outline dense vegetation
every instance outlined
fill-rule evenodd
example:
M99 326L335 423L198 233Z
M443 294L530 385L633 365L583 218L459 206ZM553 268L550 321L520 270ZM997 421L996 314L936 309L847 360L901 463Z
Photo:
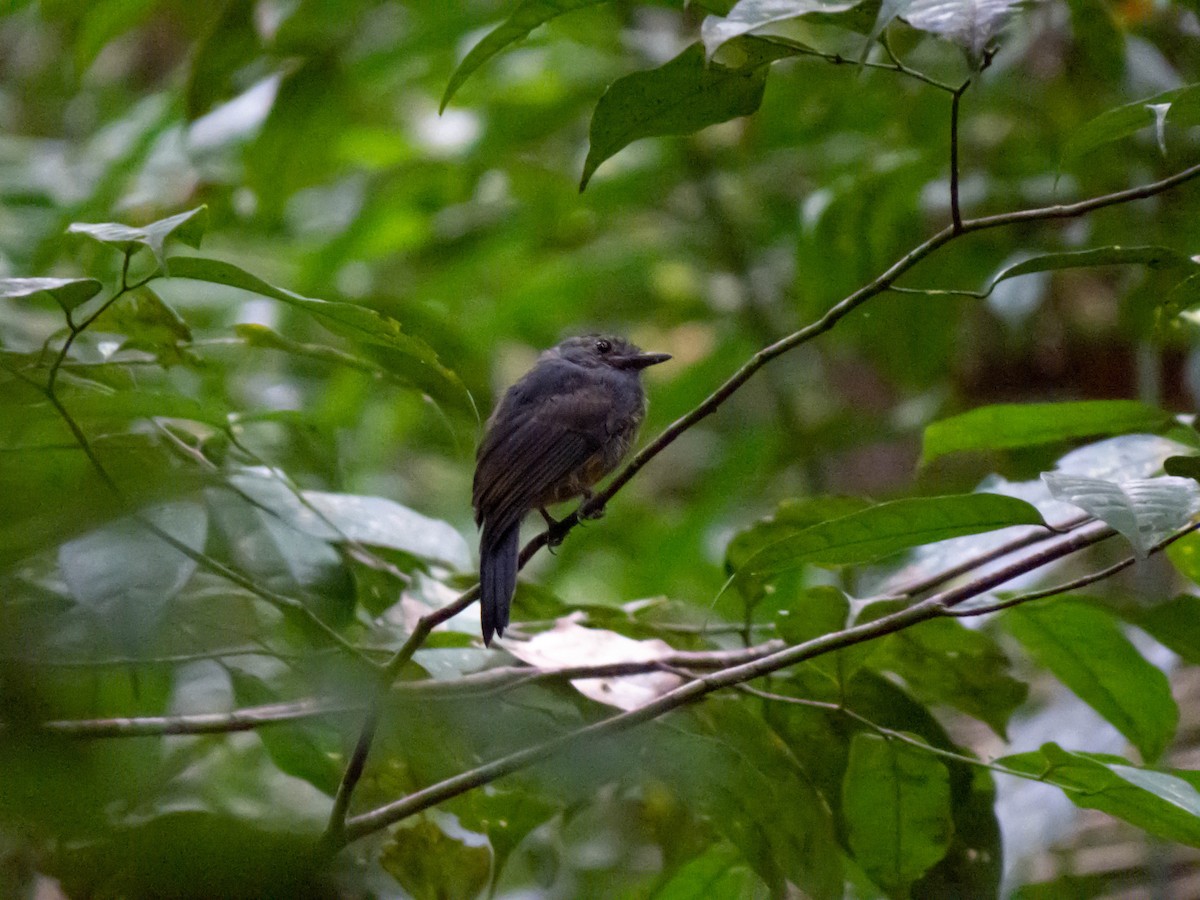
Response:
M537 0L513 2L17 0L0 21L0 896L58 888L69 897L215 896L466 897L533 891L549 896L964 898L1083 896L1078 879L1024 886L1030 858L997 803L1033 783L1043 804L1099 809L1165 843L1200 847L1200 773L1170 764L1179 716L1171 680L1200 659L1197 372L1200 26L1197 3L974 0L715 0L691 4ZM564 335L611 330L674 359L646 373L651 403L640 452L589 505L598 522L562 507L566 539L552 554L531 516L511 634L488 650L479 638L470 496L474 448L494 396Z

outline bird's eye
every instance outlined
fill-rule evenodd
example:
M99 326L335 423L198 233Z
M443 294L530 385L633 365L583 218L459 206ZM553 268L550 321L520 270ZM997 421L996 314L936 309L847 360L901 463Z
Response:
M612 349L612 345L610 341L606 339L600 339L595 342L595 347L598 352L602 354L607 353Z

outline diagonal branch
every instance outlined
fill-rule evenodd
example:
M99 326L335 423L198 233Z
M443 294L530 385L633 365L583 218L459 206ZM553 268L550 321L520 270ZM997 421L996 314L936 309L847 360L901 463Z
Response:
M895 281L937 250L969 233L1020 223L1079 217L1103 208L1157 195L1200 176L1200 163L1153 183L1072 203L1015 211L952 223L905 254L872 281L837 302L812 323L759 350L695 408L673 422L632 458L608 484L559 522L552 535L559 541L585 518L592 517L649 462L694 425L713 414L756 373L770 361L826 333L866 301L888 290ZM323 841L325 850L335 850L363 830L363 815L347 821L350 799L362 773L378 723L380 704L392 680L436 625L447 620L478 599L478 584L442 608L422 617L404 645L387 665L373 694L370 710L340 784ZM496 762L482 784L559 750L558 741L515 754L523 760L506 769L510 756ZM550 530L535 535L522 549L517 563L520 570L551 538ZM616 717L591 727L615 721L617 730L651 719L657 714L643 715L645 708L624 715L641 719ZM449 794L439 795L427 806L477 785L464 772ZM682 705L722 685L684 696L674 705ZM709 684L708 679L677 689L681 691L697 691L696 684ZM937 597L933 597L909 609L922 609ZM568 742L574 739L566 735L559 742ZM787 661L774 668L793 664Z
M1114 536L1116 532L1102 522L1093 522L997 570L876 620L822 636L707 675L703 675L659 697L643 707L611 717L500 758L427 787L398 800L347 820L340 836L344 842L356 840L442 802L579 745L610 736L655 719L724 688L734 687L833 651L895 633L944 614L945 610L990 590L1003 583ZM337 850L335 843L325 849Z

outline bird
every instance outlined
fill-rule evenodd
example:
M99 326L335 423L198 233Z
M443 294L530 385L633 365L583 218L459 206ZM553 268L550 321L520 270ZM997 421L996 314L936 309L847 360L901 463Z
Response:
M535 365L507 390L486 424L477 454L472 496L476 522L480 529L480 593L482 636L486 647L507 628L517 574L520 524L527 513L537 508L553 531L557 524L545 507L579 497L590 499L592 486L616 468L629 452L646 412L646 399L640 376L645 368L670 360L670 354L645 352L622 337L588 334L567 339L541 354Z

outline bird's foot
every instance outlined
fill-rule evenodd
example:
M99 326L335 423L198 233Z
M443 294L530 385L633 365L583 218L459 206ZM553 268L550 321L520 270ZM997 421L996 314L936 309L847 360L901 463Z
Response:
M551 553L553 553L553 548L558 547L563 542L566 532L563 522L555 519L550 515L544 507L539 507L539 511L546 522L547 526L547 546Z
M583 495L583 503L580 508L581 511L579 516L581 521L588 520L597 520L604 517L605 513L605 509L602 505L592 509L588 509L587 506L592 500L595 495L590 491L585 491Z

